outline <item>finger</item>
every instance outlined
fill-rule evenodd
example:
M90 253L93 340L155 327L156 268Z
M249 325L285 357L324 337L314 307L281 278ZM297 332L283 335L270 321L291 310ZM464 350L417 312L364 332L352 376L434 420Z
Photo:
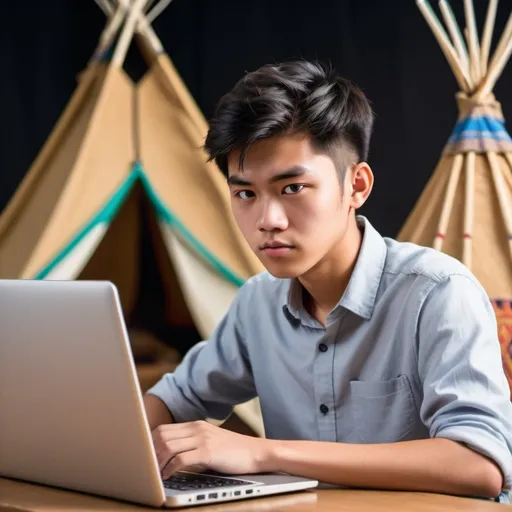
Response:
M191 431L183 431L180 433L174 433L176 432L168 433L166 432L153 436L153 443L157 451L164 449L168 444L178 441L193 438L198 436Z
M205 472L208 468L205 467L201 465L194 465L192 466L186 466L180 469L180 471L186 471L190 472L201 473Z
M151 433L153 440L163 440L165 441L173 439L178 439L192 436L196 432L200 431L204 422L188 422L188 423L161 425L153 430Z
M165 431L177 431L190 428L199 427L202 425L206 425L207 423L206 421L198 420L197 421L185 422L178 423L162 424L154 428L152 432Z
M158 432L153 433L152 438L153 444L157 453L159 453L166 450L166 447L171 443L181 440L189 439L198 436L194 434L194 429L190 428L188 429L183 429L178 431L172 430L173 431L162 430Z
M167 464L162 473L162 477L166 479L181 469L199 465L205 467L209 466L209 461L205 451L200 449L197 449L189 451L183 452L177 455Z
M160 471L162 471L169 461L178 454L192 450L198 447L199 439L190 437L189 438L174 440L167 444L160 445L157 449L155 446L155 450L159 465Z

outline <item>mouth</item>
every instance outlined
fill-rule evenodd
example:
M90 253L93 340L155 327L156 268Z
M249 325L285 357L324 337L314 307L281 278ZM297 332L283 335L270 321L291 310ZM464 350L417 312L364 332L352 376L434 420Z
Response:
M260 250L264 253L269 256L276 257L283 256L290 253L294 249L294 245L284 243L276 242L270 242L272 243L267 243L260 246Z

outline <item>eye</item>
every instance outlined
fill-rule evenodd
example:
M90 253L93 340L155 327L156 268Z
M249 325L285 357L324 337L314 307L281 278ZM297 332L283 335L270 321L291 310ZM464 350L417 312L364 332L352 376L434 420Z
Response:
M235 193L235 195L239 197L239 198L243 200L247 200L253 197L254 197L254 192L250 190L241 190Z
M298 184L292 184L287 186L283 189L283 193L287 194L295 194L301 191L304 187L304 185Z

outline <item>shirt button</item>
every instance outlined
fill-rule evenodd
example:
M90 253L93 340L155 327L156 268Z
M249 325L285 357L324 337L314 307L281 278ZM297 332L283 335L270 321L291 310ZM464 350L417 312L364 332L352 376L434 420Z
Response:
M328 349L327 345L323 343L322 342L319 346L319 350L322 352L326 352Z
M321 404L320 406L320 410L322 414L326 415L328 413L329 409L325 404Z

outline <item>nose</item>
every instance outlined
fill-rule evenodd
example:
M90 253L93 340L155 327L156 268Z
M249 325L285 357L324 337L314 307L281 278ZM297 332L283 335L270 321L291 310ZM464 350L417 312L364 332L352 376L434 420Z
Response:
M278 201L272 200L269 200L262 202L257 228L261 231L284 231L288 226L288 220L284 208Z

